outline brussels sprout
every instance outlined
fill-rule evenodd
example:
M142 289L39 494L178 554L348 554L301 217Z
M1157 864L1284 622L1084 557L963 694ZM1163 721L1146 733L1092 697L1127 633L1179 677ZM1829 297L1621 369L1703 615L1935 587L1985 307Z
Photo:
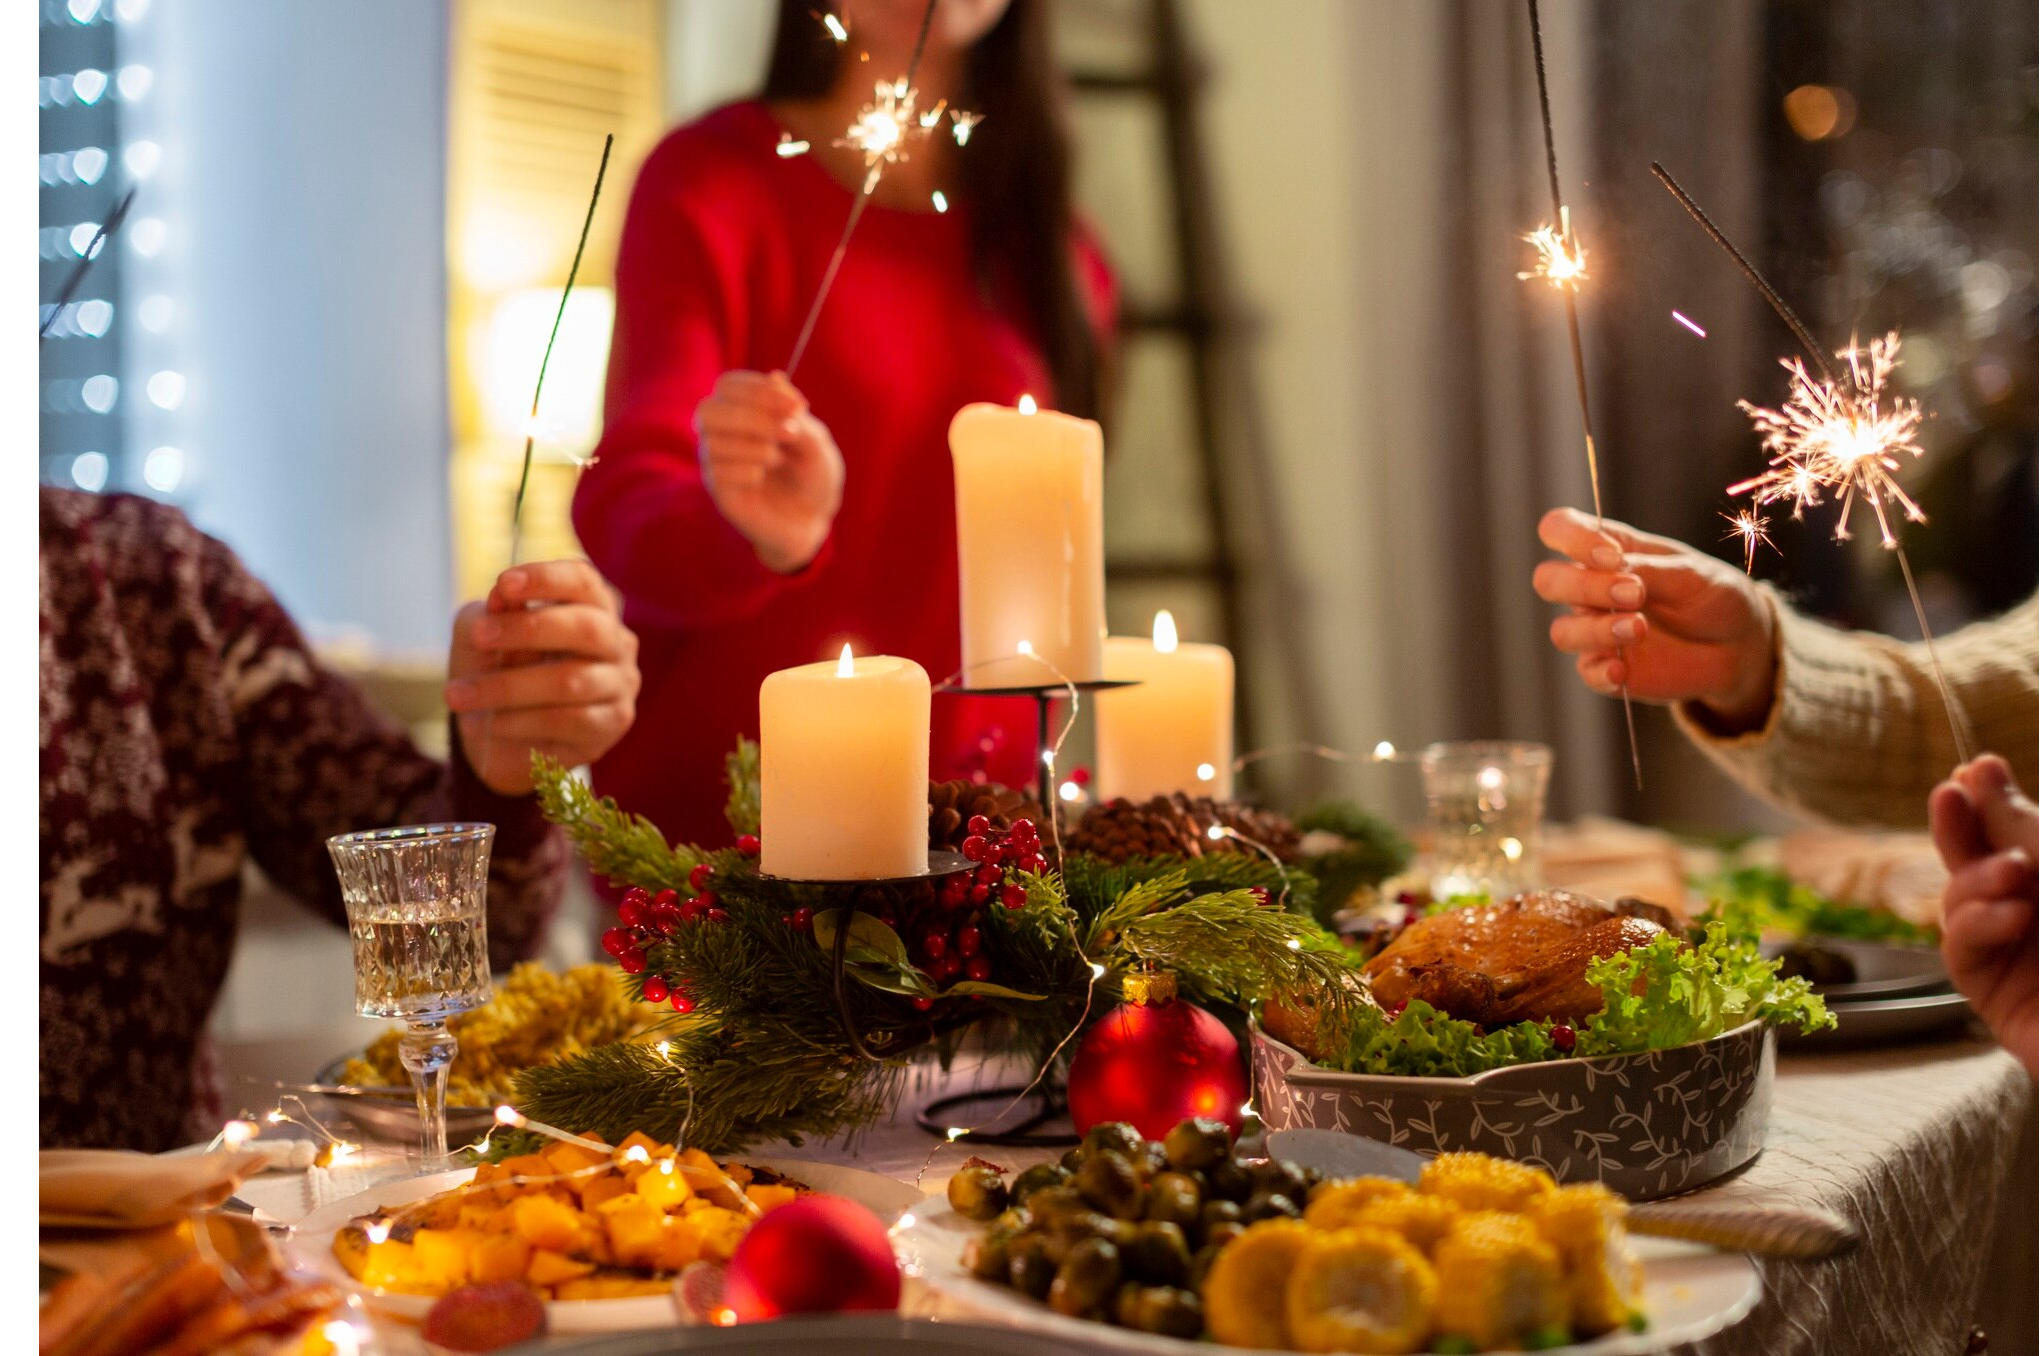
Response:
M1134 1327L1138 1324L1139 1303L1142 1287L1136 1282L1128 1281L1122 1283L1114 1297L1112 1313L1113 1321L1121 1326Z
M1060 1185L1037 1189L1027 1199L1027 1209L1042 1223L1051 1223L1068 1214L1088 1211L1092 1208L1074 1186Z
M1197 1338L1203 1330L1204 1322L1201 1302L1195 1294L1183 1289L1165 1286L1142 1288L1135 1302L1134 1322L1126 1325L1141 1331L1184 1339Z
M1202 1209L1201 1217L1208 1242L1213 1229L1223 1224L1242 1222L1244 1216L1241 1206L1231 1201L1221 1200L1213 1200L1205 1203Z
M1088 1155L1088 1151L1082 1143L1065 1151L1059 1161L1060 1165L1067 1173L1074 1174L1080 1169Z
M1222 1248L1242 1235L1246 1230L1246 1225L1237 1221L1223 1223L1212 1226L1206 1232L1205 1248Z
M1290 1197L1280 1192L1258 1190L1248 1201L1242 1210L1242 1217L1249 1223L1272 1218L1296 1218L1302 1213Z
M1105 1122L1093 1126L1085 1135L1082 1146L1089 1155L1108 1149L1116 1150L1131 1159L1139 1153L1144 1143L1143 1138L1133 1126L1125 1122Z
M1166 1171L1151 1181L1144 1207L1144 1217L1151 1220L1172 1222L1187 1230L1199 1224L1202 1199L1198 1185L1188 1175Z
M1144 1141L1141 1147L1131 1159L1139 1180L1145 1184L1157 1176L1169 1170L1167 1156L1158 1141Z
M1138 1226L1132 1241L1122 1249L1122 1262L1128 1276L1151 1285L1179 1286L1187 1279L1191 1256L1183 1231L1173 1222L1149 1222Z
M1162 1144L1170 1165L1179 1171L1205 1170L1227 1158L1232 1145L1230 1128L1223 1122L1212 1118L1197 1117L1184 1120L1169 1131Z
M947 1187L947 1198L953 1210L968 1219L976 1221L990 1220L1007 1208L1009 1192L997 1169L985 1165L970 1165L953 1174Z
M1044 1188L1064 1185L1069 1179L1070 1174L1057 1164L1043 1163L1028 1167L1016 1177L1009 1190L1010 1199L1017 1204L1026 1204L1033 1193Z
M1099 1210L1119 1218L1135 1218L1139 1217L1142 1187L1128 1158L1117 1152L1094 1150L1073 1182L1084 1199Z
M1255 1184L1251 1173L1247 1167L1236 1160L1228 1158L1214 1164L1206 1170L1208 1201L1214 1198L1242 1203L1252 1194Z
M1074 1317L1081 1316L1105 1303L1120 1283L1121 1269L1118 1248L1103 1239L1093 1238L1076 1245L1057 1269L1048 1294L1048 1304L1058 1312Z
M1285 1195L1293 1201L1303 1200L1310 1184L1303 1169L1289 1161L1271 1159L1256 1165L1250 1171L1257 1190Z
M1001 1280L1009 1275L1009 1254L1006 1241L989 1232L967 1240L962 1255L963 1266L975 1277L985 1280Z
M1014 1289L1039 1301L1046 1297L1057 1270L1056 1264L1048 1256L1045 1239L1038 1235L1025 1235L1008 1246L1008 1281Z

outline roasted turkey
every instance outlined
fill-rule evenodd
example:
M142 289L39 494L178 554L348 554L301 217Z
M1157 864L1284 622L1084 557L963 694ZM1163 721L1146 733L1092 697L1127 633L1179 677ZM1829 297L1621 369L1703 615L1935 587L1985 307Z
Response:
M1613 906L1560 890L1529 892L1496 904L1453 909L1415 921L1363 968L1375 1000L1388 1009L1419 999L1441 1012L1491 1028L1528 1020L1577 1023L1602 1009L1602 993L1585 978L1588 965L1594 960L1647 943L1666 932L1675 920L1660 906L1628 899Z

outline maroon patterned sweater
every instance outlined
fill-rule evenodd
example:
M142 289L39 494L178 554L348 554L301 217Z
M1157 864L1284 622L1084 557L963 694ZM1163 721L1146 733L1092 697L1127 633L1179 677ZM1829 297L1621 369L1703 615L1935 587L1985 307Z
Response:
M492 964L503 966L537 948L565 882L570 852L530 799L493 794L457 755L450 767L427 756L341 677L320 667L284 609L224 545L198 532L178 511L144 498L40 490L40 1143L162 1150L192 1138L195 1110L211 1100L198 1066L203 1035L234 948L244 862L251 857L276 884L321 914L344 925L344 911L324 841L333 833L460 818L496 824L487 917Z

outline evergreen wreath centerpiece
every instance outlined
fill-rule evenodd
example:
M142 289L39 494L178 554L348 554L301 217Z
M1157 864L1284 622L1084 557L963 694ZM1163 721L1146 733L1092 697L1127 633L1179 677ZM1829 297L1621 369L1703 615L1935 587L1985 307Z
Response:
M837 1135L889 1114L915 1057L950 1058L968 1030L981 1029L1042 1065L1062 1058L1083 1026L1121 1002L1129 977L1168 972L1187 999L1243 1010L1276 991L1321 994L1320 1020L1341 1021L1351 997L1349 952L1311 917L1319 886L1309 869L1251 849L1106 859L1072 848L1055 861L1031 818L983 813L1019 804L990 796L963 821L963 872L900 883L812 885L759 873L759 748L746 740L727 761L732 847L673 846L643 817L623 811L557 763L535 756L534 779L546 816L565 830L596 873L628 889L605 944L643 1000L671 1004L673 1014L644 1035L520 1075L519 1104L535 1118L618 1139L632 1131L685 1127L687 1142L715 1153L763 1139ZM957 789L937 786L931 834L955 842Z

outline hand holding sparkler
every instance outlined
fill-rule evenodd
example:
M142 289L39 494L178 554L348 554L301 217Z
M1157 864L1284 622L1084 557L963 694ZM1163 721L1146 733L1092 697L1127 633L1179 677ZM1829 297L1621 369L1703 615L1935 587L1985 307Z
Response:
M2004 759L1990 754L1965 765L1934 791L1928 807L1935 843L1952 875L1943 898L1942 951L1954 983L1991 1027L1995 1037L2033 1073L2037 1066L2037 983L2035 957L2037 918L2037 812L2034 803L2026 798Z
M778 573L792 573L811 563L826 539L842 501L845 464L828 428L810 412L806 400L782 373L726 372L695 413L699 463L706 488L721 515L751 543L763 563Z
M457 717L462 750L478 777L499 795L522 795L531 789L530 764L534 748L571 767L594 761L612 747L632 725L640 682L636 637L623 625L615 596L587 561L563 560L515 566L499 576L486 601L467 604L456 617L445 700Z
M1733 566L1673 541L1606 520L1599 531L1592 517L1571 509L1554 509L1539 522L1540 540L1567 559L1543 562L1534 571L1533 585L1540 598L1572 609L1554 621L1550 635L1556 648L1576 656L1576 667L1589 688L1614 696L1627 684L1634 697L1658 703L1692 702L1706 709L1710 725L1725 734L1759 728L1769 714L1776 677L1773 611L1759 588Z

